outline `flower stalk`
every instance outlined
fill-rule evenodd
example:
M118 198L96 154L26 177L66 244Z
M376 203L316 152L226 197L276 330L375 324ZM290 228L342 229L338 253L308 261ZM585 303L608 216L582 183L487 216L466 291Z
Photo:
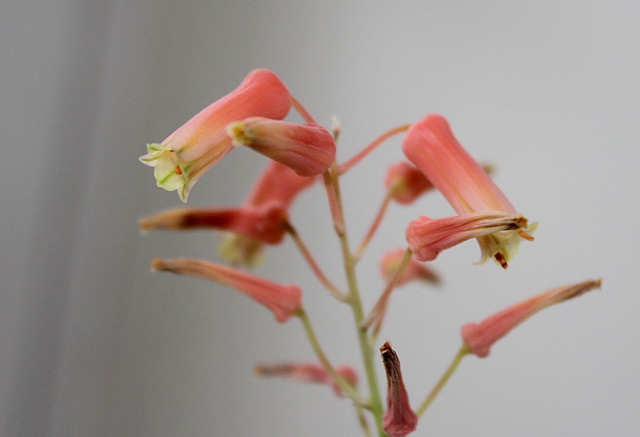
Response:
M410 124L405 124L391 129L385 132L374 140L357 154L338 167L338 174L341 175L346 173L385 141L395 135L406 132L411 126Z
M393 197L393 190L388 190L384 197L382 202L376 215L370 227L355 251L353 257L356 262L360 259L377 230L386 212L390 202Z
M335 298L342 302L346 302L348 298L347 294L336 287L326 276L320 268L295 229L289 222L285 228L298 248L301 254L309 266L316 277Z
M423 414L440 392L458 367L463 358L470 353L470 349L464 344L457 353L447 369L419 407L414 411L419 418Z
M302 307L300 307L295 314L300 320L303 326L305 333L316 356L326 371L343 393L358 405L364 408L370 408L369 403L356 391L354 387L345 380L334 368L325 354L319 343L314 330L306 313Z
M348 288L348 302L351 307L367 382L369 387L369 408L373 416L379 436L385 436L384 432L382 428L382 418L383 410L374 363L374 353L367 336L366 330L361 327L362 322L364 318L364 313L357 282L357 278L355 272L355 266L356 262L350 250L347 236L346 227L344 223L344 214L341 200L338 176L336 172L331 172L330 179L332 190L335 194L335 198L337 207L337 215L338 225L335 230L339 229L343 232L337 232L341 248L345 273L347 278Z

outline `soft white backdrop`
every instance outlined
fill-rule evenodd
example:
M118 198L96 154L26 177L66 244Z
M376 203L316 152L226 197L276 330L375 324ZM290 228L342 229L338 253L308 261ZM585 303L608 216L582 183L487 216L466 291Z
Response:
M447 115L459 140L479 159L497 165L496 181L524 215L541 223L534 243L524 245L506 273L491 264L475 266L479 249L471 242L445 253L434 264L445 278L441 291L413 285L395 294L381 339L389 339L400 356L412 403L417 406L459 347L459 326L552 286L602 276L603 290L539 314L498 344L486 361L469 357L421 421L415 435L559 435L570 436L637 435L640 431L637 408L640 403L640 332L637 252L640 242L637 226L640 149L640 5L634 1L548 1L522 2L402 1L394 2L232 1L54 0L46 2L27 0L6 2L0 15L0 125L2 133L1 189L0 416L3 436L204 436L359 435L348 401L335 399L328 388L252 378L253 363L313 358L296 320L278 326L268 312L234 292L198 280L148 272L152 256L215 258L215 235L154 233L141 238L136 227L137 217L180 204L176 195L156 188L150 170L136 162L146 143L160 140L205 105L234 88L253 67L272 68L323 125L337 114L343 125L338 158L344 160L386 128L416 120L432 111ZM297 282L304 288L304 301L332 360L359 365L348 311L327 297L286 243L272 250L260 274L282 282ZM382 196L381 176L388 164L400 158L398 139L384 145L343 181L352 243L359 240ZM266 161L250 151L238 150L198 183L190 196L191 205L229 205L239 202ZM377 258L386 248L402 245L404 226L418 214L447 215L452 210L435 194L409 209L394 205L359 269L365 304L371 305L382 286L377 276ZM296 203L291 218L323 266L335 278L339 267L322 191L316 186Z

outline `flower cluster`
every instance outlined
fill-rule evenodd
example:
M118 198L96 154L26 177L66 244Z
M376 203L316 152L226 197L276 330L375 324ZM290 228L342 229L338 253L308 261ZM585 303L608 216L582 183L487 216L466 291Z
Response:
M315 359L256 366L256 374L329 385L338 397L348 397L356 409L364 434L371 436L369 412L378 436L404 437L416 429L420 419L465 355L488 356L490 348L515 327L543 308L581 295L601 285L601 280L591 280L552 289L500 311L479 323L469 323L462 326L462 345L451 365L415 410L411 407L398 356L387 341L379 348L387 379L386 406L379 392L374 356L375 346L393 291L401 285L418 282L427 287L440 284L440 274L427 264L442 252L473 238L478 242L481 252L480 263L491 258L505 270L516 254L521 240L532 241L536 223L531 224L511 203L490 177L488 167L481 165L458 143L445 117L432 113L414 123L397 127L382 134L350 159L340 164L336 160L337 122L330 130L318 125L272 71L261 69L251 72L237 88L201 111L161 142L149 144L141 162L154 168L157 185L169 191L176 191L184 203L197 180L238 146L245 146L265 156L269 160L242 205L228 207L182 208L163 211L140 220L141 230L217 230L225 233L218 252L229 265L194 259L154 259L151 264L154 270L194 276L234 289L269 310L280 324L297 317L305 332ZM291 238L312 273L338 303L351 306L368 392L362 392L358 385L359 378L353 365L335 366L320 343L302 302L303 292L298 285L277 283L245 271L264 259L265 246L281 243L287 237ZM406 160L390 165L382 180L387 192L370 227L355 250L350 249L340 192L340 178L385 140L403 133L402 148ZM428 191L438 191L448 202L456 213L449 217L418 217L405 226L406 246L386 251L380 262L380 272L385 285L371 309L365 312L356 280L356 264L375 234L391 203L411 204ZM327 194L328 206L342 253L347 289L338 288L323 271L293 225L290 210L295 199L314 183L322 183ZM291 107L304 119L304 124L285 121Z

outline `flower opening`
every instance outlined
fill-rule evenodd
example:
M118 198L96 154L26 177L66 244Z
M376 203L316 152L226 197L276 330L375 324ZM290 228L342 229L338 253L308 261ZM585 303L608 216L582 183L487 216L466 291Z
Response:
M475 238L481 241L482 256L480 263L491 255L501 260L501 253L512 253L512 249L507 245L513 242L513 238L503 238L503 233L511 234L514 230L527 229L527 221L521 216L498 211L485 211L465 214L457 216L437 219L433 219L423 216L410 223L406 230L406 238L410 248L414 253L415 258L420 261L430 261L436 258L440 252L470 239Z

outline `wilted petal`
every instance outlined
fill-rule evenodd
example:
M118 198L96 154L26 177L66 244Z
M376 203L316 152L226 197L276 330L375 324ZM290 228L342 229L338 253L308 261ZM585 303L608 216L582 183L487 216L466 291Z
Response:
M409 405L408 395L403 382L399 359L387 341L380 349L387 377L387 408L382 417L383 427L384 431L391 437L403 437L414 431L417 425L418 418Z

